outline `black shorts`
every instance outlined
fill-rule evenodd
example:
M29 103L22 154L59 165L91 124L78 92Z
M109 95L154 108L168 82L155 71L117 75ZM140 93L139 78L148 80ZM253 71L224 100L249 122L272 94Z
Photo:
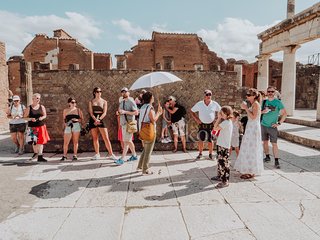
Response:
M107 127L103 121L99 122L102 124L96 126L95 124L94 126L94 120L91 118L90 117L89 124L89 129L98 128L107 128Z
M9 124L10 133L20 132L24 133L26 129L26 123L21 123L19 124Z
M212 122L211 124L206 124L202 123L199 125L198 136L198 140L201 141L205 141L212 142L212 132L213 126Z

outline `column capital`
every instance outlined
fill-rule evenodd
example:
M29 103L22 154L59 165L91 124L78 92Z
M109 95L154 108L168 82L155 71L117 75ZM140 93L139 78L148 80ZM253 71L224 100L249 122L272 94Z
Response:
M295 53L297 49L298 49L302 46L300 45L291 45L283 47L284 54L285 53Z
M263 60L267 60L273 55L271 54L260 54L254 57L256 58L260 61Z

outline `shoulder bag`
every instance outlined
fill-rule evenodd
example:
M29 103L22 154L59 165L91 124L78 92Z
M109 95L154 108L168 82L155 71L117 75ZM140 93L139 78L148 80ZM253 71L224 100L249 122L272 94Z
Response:
M146 114L148 111L149 105L146 109L144 116L141 123L141 128L139 134L139 138L144 141L153 141L155 137L155 131L154 124L150 122L144 122L144 117L145 119Z

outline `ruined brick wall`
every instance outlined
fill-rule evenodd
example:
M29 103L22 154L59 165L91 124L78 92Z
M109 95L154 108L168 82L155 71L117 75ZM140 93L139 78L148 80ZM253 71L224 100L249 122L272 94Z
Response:
M50 52L53 51L57 49L58 47L58 43L57 39L49 38L44 34L37 34L33 40L27 45L23 51L23 56L24 54L25 61L33 63L32 64L32 69L34 69L34 62L46 62L46 57L55 58L57 57L55 56L51 56L56 54ZM53 69L57 69L56 65Z
M112 66L112 63L110 54L104 53L94 53L94 69L97 70L111 70Z
M5 112L7 108L8 90L9 86L8 81L8 71L6 61L6 53L5 44L1 42L0 43L0 131L7 130L8 130L8 120Z
M88 103L92 97L92 91L94 87L99 86L103 92L102 97L108 100L108 109L107 124L111 140L116 143L117 137L117 122L115 113L118 107L118 100L121 88L125 86L130 87L134 81L149 71L119 71L113 70L111 71L53 71L33 72L33 91L38 92L42 94L42 103L47 108L48 116L47 122L49 134L53 140L45 149L53 151L61 150L61 146L63 133L61 128L62 124L62 111L67 105L67 100L69 96L73 96L77 99L79 107L84 111L86 120L88 120ZM189 110L195 103L203 98L203 91L208 88L213 90L214 99L223 105L239 106L241 102L242 89L237 86L235 72L215 72L203 71L199 72L191 71L173 71L174 74L183 79L184 82L160 86L158 90L161 102L162 102L170 95L176 96L179 102ZM90 136L89 135L81 139L80 147L84 150L93 150ZM195 123L188 113L188 132L195 135ZM135 97L139 94L132 91L131 96ZM157 128L161 127L160 120ZM104 144L100 145L104 150ZM158 129L158 136L161 130Z
M203 70L209 70L213 71L225 69L225 64L223 59L218 57L215 53L210 51L205 43L195 34L181 34L161 33L153 32L152 40L139 40L137 45L132 48L132 51L126 51L125 53L127 60L127 70L137 70L168 69L166 66L166 58L172 59L173 63L171 69L178 70L195 70L195 65L203 65Z
M145 70L151 70L155 68L155 61L154 57L155 55L154 50L155 52L154 46L154 42L152 41L143 40L139 40L138 45L133 48L131 52L126 53L127 57L127 69L130 70L138 70L136 69Z
M320 66L311 65L307 65L297 64L296 91L296 108L301 108L316 109L317 103L317 99L318 95Z
M9 87L13 94L17 95L21 95L21 81L22 77L21 73L23 73L21 66L23 64L23 60L22 57L18 56L13 56L12 58L11 56L7 63L8 67L8 73Z
M93 69L93 54L91 51L87 51L80 45L79 45L75 39L60 39L59 42L59 52L58 56L59 68L57 69L64 70L68 70L70 64L79 64L79 69L86 69L90 70Z

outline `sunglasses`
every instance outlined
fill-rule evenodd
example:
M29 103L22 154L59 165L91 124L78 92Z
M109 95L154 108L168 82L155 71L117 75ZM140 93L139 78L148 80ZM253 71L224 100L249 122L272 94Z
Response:
M208 93L209 94L205 94L205 96L212 96L212 94Z
M69 103L75 104L76 102L77 101L72 101Z
M98 90L94 92L98 93L102 93L102 91L100 90Z
M276 91L266 91L269 93L274 93Z
M247 97L252 96L251 94L247 93L246 95Z

